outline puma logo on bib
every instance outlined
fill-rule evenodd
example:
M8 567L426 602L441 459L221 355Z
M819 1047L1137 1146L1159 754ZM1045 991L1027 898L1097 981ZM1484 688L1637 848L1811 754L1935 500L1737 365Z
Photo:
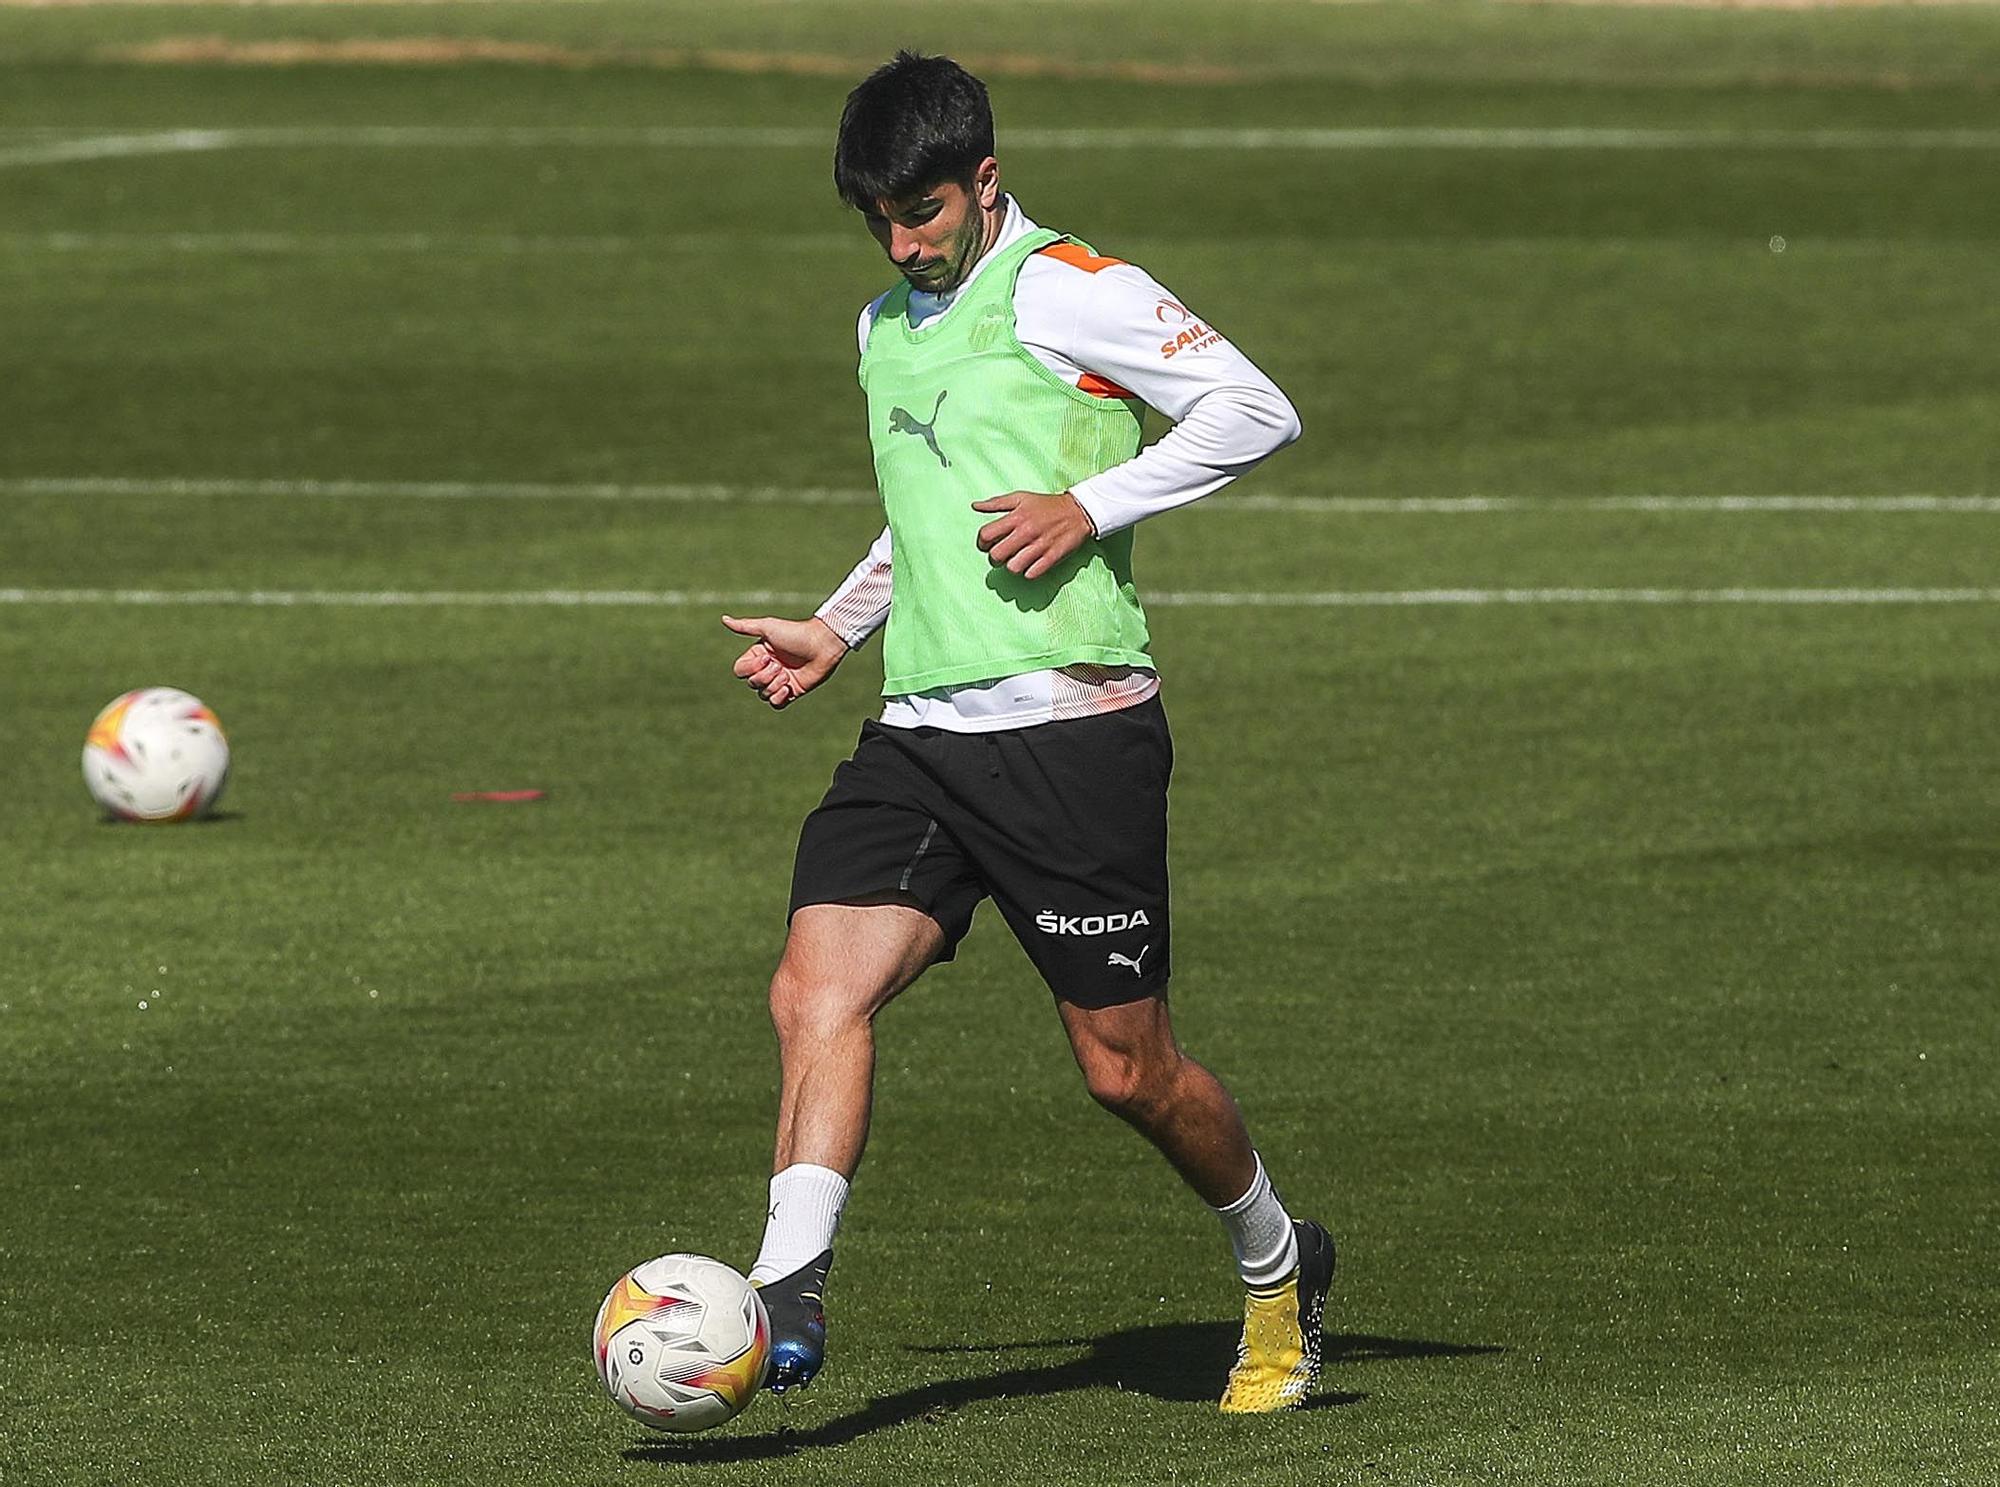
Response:
M949 390L940 390L929 422L918 421L907 409L900 406L892 407L888 423L892 432L908 434L920 437L924 440L943 468L949 468L951 463L939 447L935 433L935 426L941 406Z

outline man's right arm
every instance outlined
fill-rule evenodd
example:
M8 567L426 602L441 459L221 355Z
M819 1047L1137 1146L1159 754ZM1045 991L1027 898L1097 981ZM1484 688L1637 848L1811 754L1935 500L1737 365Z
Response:
M869 552L813 616L803 621L771 617L741 618L721 616L726 628L755 640L736 660L733 671L774 709L782 709L829 678L849 651L860 644L885 621L889 605L890 535L886 527Z
M891 590L891 532L885 525L868 552L809 619L801 621L764 617L744 619L723 615L725 627L755 639L738 658L732 670L775 709L785 707L829 677L847 653L865 642L888 618ZM857 345L863 352L884 294L863 309L857 323Z
M852 648L857 648L887 621L891 597L892 545L890 529L885 525L866 555L814 613Z
M815 613L853 649L859 646L887 621L890 598L892 549L890 529L885 525L865 556ZM888 296L887 291L863 307L856 324L858 351L864 356L877 315Z

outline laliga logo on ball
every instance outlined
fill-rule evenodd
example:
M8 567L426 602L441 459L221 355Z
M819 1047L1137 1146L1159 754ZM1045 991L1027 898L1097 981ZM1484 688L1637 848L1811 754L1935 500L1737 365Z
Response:
M218 716L193 695L173 688L148 688L125 693L104 708L90 727L82 754L82 772L91 795L108 814L120 820L160 823L183 821L203 815L212 807L227 781L232 756Z

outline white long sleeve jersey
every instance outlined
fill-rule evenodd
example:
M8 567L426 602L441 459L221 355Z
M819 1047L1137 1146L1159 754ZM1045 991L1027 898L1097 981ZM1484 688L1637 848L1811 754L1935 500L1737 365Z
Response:
M1131 459L1077 485L1071 491L1102 536L1216 492L1300 435L1299 416L1285 395L1246 356L1144 271L1120 260L1093 256L1067 243L1031 255L1021 267L1014 294L1017 337L1029 354L1063 380L1102 397L1136 396L1175 423L1171 431ZM1142 702L1159 690L1151 669L1076 665L884 699L883 725L977 732L1016 728L1108 711ZM894 551L886 525L869 551L816 613L851 646L858 646L887 620ZM967 277L968 284L1005 248L1037 227L1009 196L1000 236ZM911 293L911 316L918 324L948 309L959 290L943 294ZM866 306L857 325L863 351L886 294Z

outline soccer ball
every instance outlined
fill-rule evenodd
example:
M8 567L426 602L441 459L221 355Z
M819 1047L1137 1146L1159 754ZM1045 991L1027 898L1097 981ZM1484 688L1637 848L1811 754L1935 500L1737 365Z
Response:
M638 1421L654 1429L678 1433L698 1431L720 1424L741 1413L764 1383L770 1358L770 1326L762 1299L744 1277L725 1264L705 1256L674 1253L644 1263L620 1278L597 1311L592 1347L600 1379L613 1399Z
M111 816L130 821L175 822L202 815L213 805L225 785L230 767L230 748L217 715L194 696L172 688L146 688L125 693L101 710L89 729L82 755L83 777L93 797Z

